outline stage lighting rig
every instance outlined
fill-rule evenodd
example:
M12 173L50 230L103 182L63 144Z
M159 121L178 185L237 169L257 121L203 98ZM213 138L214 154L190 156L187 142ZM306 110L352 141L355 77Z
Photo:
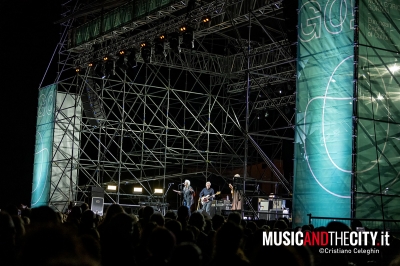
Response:
M202 22L201 25L203 28L209 28L211 24L211 15L206 15L208 16L204 16L201 21Z
M212 16L208 15L204 17L203 16L202 21L203 23L207 23L211 21L211 17Z
M120 69L125 70L127 69L127 62L126 51L124 50L120 50L117 54L116 67L117 65Z
M127 57L126 55L127 61L126 63L129 68L135 68L137 66L136 51L132 48L127 51Z
M185 46L187 48L194 48L194 33L192 28L187 26L181 26L186 29L183 31L181 31L182 37L182 42Z
M168 35L168 39L170 48L171 49L176 52L179 53L181 52L180 44L181 42L181 37L180 37L178 32L173 32Z
M144 42L140 44L141 48L141 56L143 60L145 63L149 63L151 62L152 50L151 46L149 42Z
M154 54L157 55L164 55L164 57L168 56L165 50L166 36L166 34L161 34L160 36L154 39Z

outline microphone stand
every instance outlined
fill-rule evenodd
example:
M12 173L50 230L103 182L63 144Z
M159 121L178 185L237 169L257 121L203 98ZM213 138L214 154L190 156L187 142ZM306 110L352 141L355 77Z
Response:
M177 196L177 206L176 204L177 208L178 209L181 205L181 201L179 201L179 195L180 195L178 192L176 198ZM178 186L178 190L181 191L182 191L182 184L181 182Z
M164 206L162 206L163 214L165 217L165 208L166 210L165 203L165 199L168 192L173 183L169 183L168 186L168 187L164 195L163 196L162 204L163 202Z

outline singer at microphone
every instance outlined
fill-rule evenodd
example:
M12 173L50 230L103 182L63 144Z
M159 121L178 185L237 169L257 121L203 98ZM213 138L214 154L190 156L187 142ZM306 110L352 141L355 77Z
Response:
M177 194L183 195L183 205L187 207L189 210L189 215L190 213L190 209L194 201L193 197L194 191L192 187L190 186L190 182L189 180L185 180L183 189L181 191L175 190L172 191L179 193Z

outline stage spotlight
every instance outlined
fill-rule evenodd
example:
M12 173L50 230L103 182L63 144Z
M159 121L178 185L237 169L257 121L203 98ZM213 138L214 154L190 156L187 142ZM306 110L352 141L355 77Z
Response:
M90 68L94 66L94 63L93 62L89 62L88 64L88 68L89 66Z
M143 60L145 63L149 63L151 62L151 58L152 54L151 47L150 43L146 42L145 42L141 44L141 56Z
M126 51L124 50L120 50L117 55L118 57L118 58L115 64L120 68L123 70L126 70L127 69L127 65L126 63L127 59L125 55L126 55Z
M191 49L189 48L194 48L194 33L192 29L190 28L186 28L186 29L182 34L182 42L185 46L186 48Z
M186 25L182 25L179 29L179 30L181 33L185 32L188 28Z
M154 54L157 55L162 55L166 56L167 55L165 51L165 35L158 36L160 37L154 39Z
M141 187L134 187L133 192L135 194L142 194L143 190L143 188Z
M207 23L211 22L211 17L212 16L208 15L204 17L203 16L202 21L203 23Z
M81 71L82 70L81 67L77 66L75 69L75 70L78 75Z
M154 194L163 194L163 189L156 188L155 190L154 188Z
M117 191L117 186L115 185L107 185L107 190L110 191Z
M106 56L103 56L103 61L108 61L109 59L108 55L104 55Z

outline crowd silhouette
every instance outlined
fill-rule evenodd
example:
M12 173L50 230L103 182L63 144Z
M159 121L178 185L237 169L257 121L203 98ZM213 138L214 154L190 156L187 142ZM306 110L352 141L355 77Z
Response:
M390 246L376 247L380 252L372 254L323 254L318 251L318 247L292 246L263 246L263 233L271 231L352 231L352 228L340 222L331 222L325 227L314 228L312 224L292 229L290 221L284 217L276 221L258 220L243 220L240 213L232 212L227 218L216 213L212 218L201 212L190 213L187 207L181 206L176 212L168 211L163 215L149 206L140 208L137 215L126 213L123 207L117 204L109 205L104 217L100 217L91 211L87 204L71 207L67 213L59 213L46 206L31 209L11 206L0 212L0 265L86 265L90 266L100 265L104 266L115 265L150 266L163 265L168 266L191 265L195 266L240 265L293 265L317 266L328 265L400 265L400 243L396 237L390 236Z

